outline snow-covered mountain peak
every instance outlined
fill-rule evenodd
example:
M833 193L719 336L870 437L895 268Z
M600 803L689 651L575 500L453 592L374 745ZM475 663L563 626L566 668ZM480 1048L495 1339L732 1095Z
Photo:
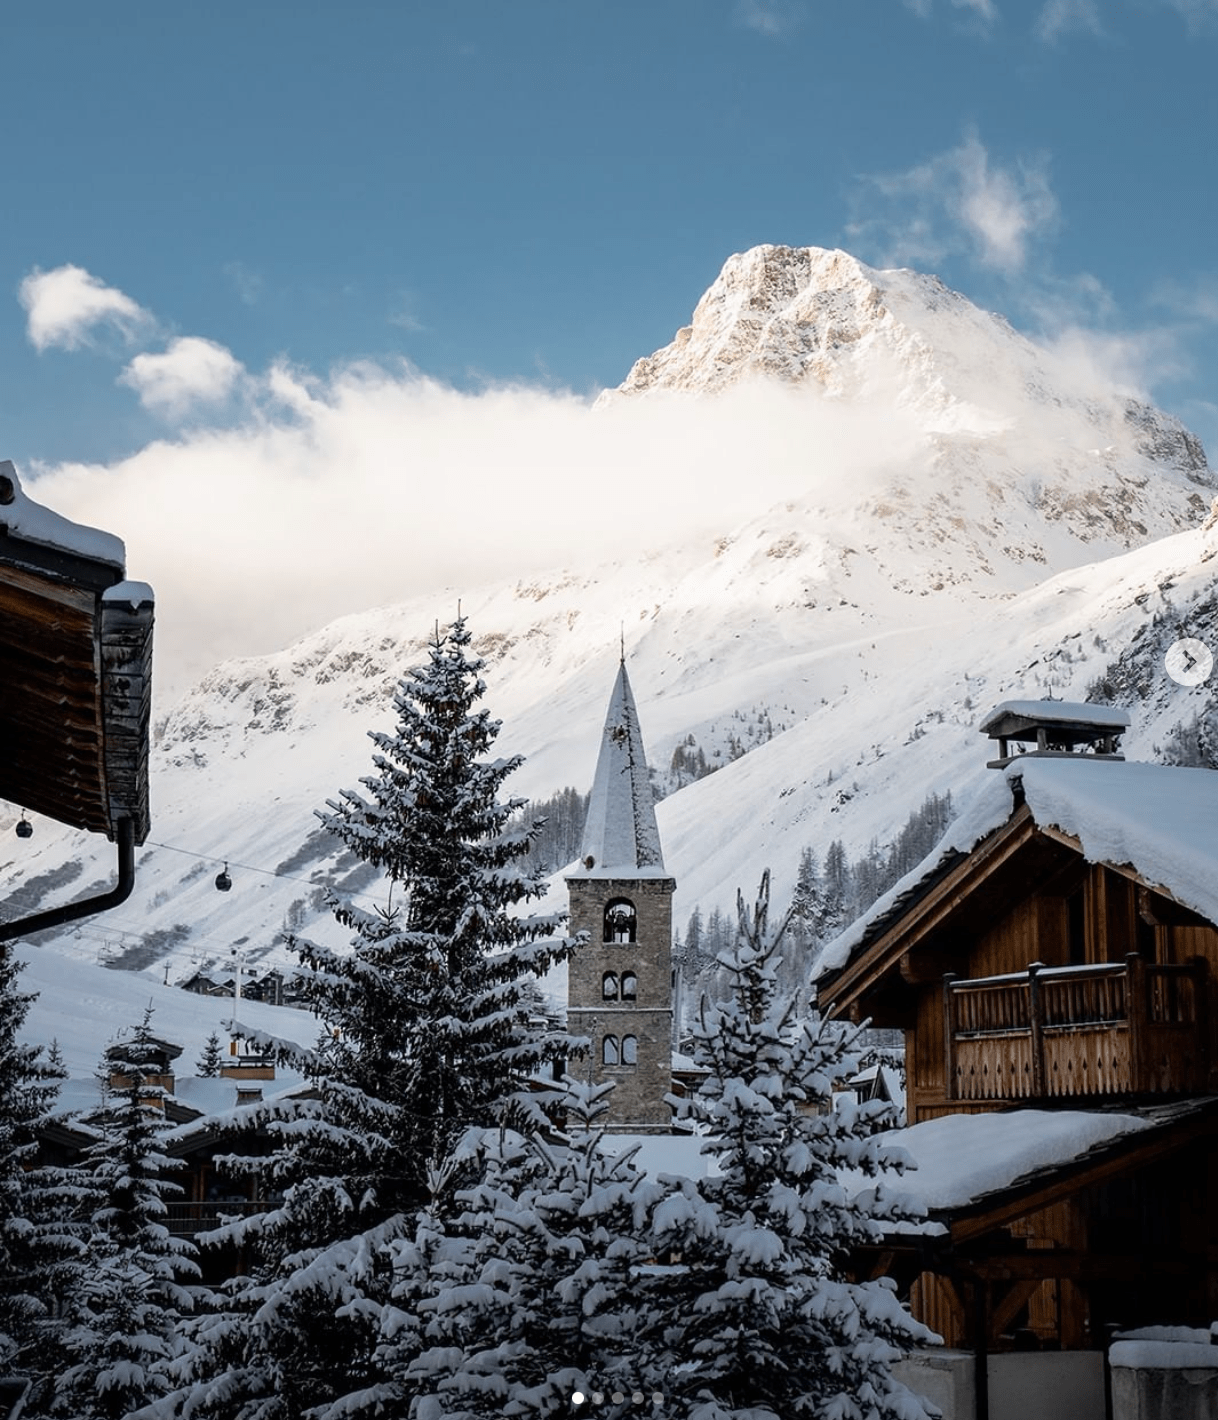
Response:
M906 269L875 270L843 250L765 245L731 256L697 305L691 321L666 347L636 362L622 385L607 398L670 390L711 394L759 377L805 386L841 401L877 394L916 414L926 433L991 435L1012 429L1029 406L1037 407L1052 436L1080 422L1092 428L1102 448L1126 425L1144 455L1208 482L1201 444L1176 421L1126 390L1115 390L1091 371L1016 332L1004 317L984 311L933 276Z
M793 400L783 435L807 446L811 501L836 502L825 489L842 489L872 528L861 536L911 573L930 552L951 582L997 579L987 590L1003 591L1002 566L1028 563L1048 570L1197 525L1205 516L1216 485L1199 441L1176 420L1128 390L1100 384L1088 364L1019 334L1004 318L984 311L934 277L907 270L875 270L844 251L766 245L732 256L697 305L691 322L667 347L637 362L620 388L603 396L602 409L644 396L742 398L742 390L786 389ZM851 437L864 426L891 429L891 457L860 477L848 458ZM1018 573L1006 587L1028 584Z

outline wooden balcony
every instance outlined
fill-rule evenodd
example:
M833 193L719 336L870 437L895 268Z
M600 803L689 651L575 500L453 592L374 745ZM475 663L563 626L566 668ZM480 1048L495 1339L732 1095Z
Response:
M266 1212L276 1205L266 1200L227 1199L214 1201L172 1201L167 1204L164 1224L171 1235L191 1237L217 1228L229 1222Z
M1049 969L1036 962L1024 973L961 981L948 974L944 983L944 1031L948 1098L964 1101L1006 1101L1132 1095L1183 1094L1205 1089L1208 1070L1205 1024L1206 962L1183 965L1148 963L1133 953L1120 963Z

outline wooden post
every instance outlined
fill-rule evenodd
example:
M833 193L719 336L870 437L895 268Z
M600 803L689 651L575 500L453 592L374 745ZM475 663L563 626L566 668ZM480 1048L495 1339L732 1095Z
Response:
M943 1014L945 1075L944 1096L947 1101L958 1098L956 1089L955 1008L952 986L956 979L956 973L946 972L943 978Z
M1149 1089L1147 1049L1148 1006L1146 985L1145 962L1139 953L1131 952L1126 955L1125 1003L1129 1042L1129 1088L1132 1093L1142 1093Z
M1033 1082L1033 1092L1036 1098L1043 1099L1047 1094L1043 1042L1043 1019L1041 995L1038 976L1045 964L1038 961L1030 964L1028 970L1030 1044Z
M972 1303L973 1319L975 1411L976 1420L990 1420L988 1360L989 1354L989 1324L988 1285L980 1276L972 1280Z

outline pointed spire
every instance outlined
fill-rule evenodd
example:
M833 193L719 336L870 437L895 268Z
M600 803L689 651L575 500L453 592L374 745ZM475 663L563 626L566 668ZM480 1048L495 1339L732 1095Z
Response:
M644 752L639 721L623 658L610 700L591 794L581 853L584 869L600 876L626 877L664 875L664 865L654 809L654 800Z

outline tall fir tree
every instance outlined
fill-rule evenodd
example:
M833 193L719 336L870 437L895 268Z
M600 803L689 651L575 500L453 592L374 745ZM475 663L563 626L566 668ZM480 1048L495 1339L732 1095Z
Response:
M50 1383L60 1363L59 1301L72 1293L79 1278L85 1246L81 1228L74 1221L82 1195L75 1171L38 1164L39 1129L48 1123L65 1073L59 1055L18 1039L34 996L19 990L20 964L11 945L0 947L0 1371L23 1374L32 1381L35 1403L40 1388Z
M718 1172L671 1192L651 1215L653 1252L679 1262L660 1276L639 1279L651 1305L638 1339L649 1388L665 1392L664 1416L681 1420L924 1420L928 1414L921 1400L892 1378L890 1364L912 1345L932 1337L905 1312L887 1281L851 1282L842 1267L852 1245L879 1243L886 1220L910 1218L897 1193L876 1180L890 1165L874 1132L879 1106L832 1108L832 1082L853 1072L849 1043L836 1025L797 1021L777 997L774 954L781 931L770 930L768 872L751 915L738 898L739 939L724 964L735 985L731 1002L704 1006L696 1034L698 1059L709 1071L680 1113L704 1131ZM842 1177L862 1175L858 1188L842 1188Z
M98 1137L84 1155L84 1167L93 1196L88 1264L66 1306L63 1369L46 1413L67 1420L120 1420L168 1390L164 1368L173 1355L182 1317L193 1310L199 1269L191 1241L171 1235L166 1222L167 1200L183 1190L166 1176L176 1166L163 1148L165 1090L157 1079L159 1045L151 1034L149 1011L129 1042L108 1048L99 1070L103 1107L87 1121Z
M499 798L501 786L522 760L488 758L500 725L476 705L485 690L465 620L434 636L427 663L409 672L396 694L397 726L392 733L373 732L375 773L331 802L321 819L351 852L388 878L389 906L371 911L335 897L330 904L337 920L354 934L347 954L305 940L297 943L308 1001L326 1028L326 1048L286 1053L314 1079L313 1096L249 1118L281 1136L282 1146L272 1156L230 1161L283 1195L280 1205L218 1234L243 1246L252 1264L198 1329L198 1351L178 1373L192 1413L284 1420L375 1409L381 1378L375 1354L392 1281L383 1259L394 1238L414 1236L417 1210L432 1200L429 1180L443 1175L454 1189L469 1179L436 1169L469 1127L509 1126L526 1135L545 1125L550 1066L575 1048L563 1029L535 1022L534 982L575 945L555 937L562 919L521 913L543 891L541 874L522 865L540 825L518 822L524 800Z

